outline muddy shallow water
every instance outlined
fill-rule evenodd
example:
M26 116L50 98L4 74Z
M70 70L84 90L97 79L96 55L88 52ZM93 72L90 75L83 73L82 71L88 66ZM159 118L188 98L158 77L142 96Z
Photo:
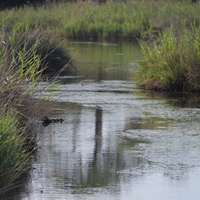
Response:
M76 58L76 63L80 72L75 76L62 77L62 82L54 98L57 103L50 105L53 109L52 118L63 118L65 122L52 124L47 127L42 127L39 123L38 153L37 158L33 163L33 169L27 182L26 187L16 198L26 200L53 200L57 199L82 200L131 200L196 200L200 198L200 192L199 188L200 180L200 96L183 95L179 94L153 93L139 89L133 80L137 59L141 57L138 46L126 43L117 44L103 43L77 43L69 43L69 51L74 55L79 52Z

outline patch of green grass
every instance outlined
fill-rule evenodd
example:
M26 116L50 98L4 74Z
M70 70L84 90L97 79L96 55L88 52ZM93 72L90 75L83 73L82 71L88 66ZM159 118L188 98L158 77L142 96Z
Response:
M200 32L200 28L195 26L189 29L184 28L180 30L172 26L171 28L164 32L162 36L155 41L150 45L146 43L141 43L141 48L144 55L143 59L139 63L138 71L136 75L136 79L138 84L148 89L168 90L173 91L200 91L200 38L199 34Z
M22 129L19 128L18 120L15 112L12 108L10 111L6 111L3 115L1 112L0 131L0 184L0 193L5 190L5 191L12 186L15 180L25 171L28 166L29 160L30 162L29 154L25 152L25 150L23 147L24 142L22 141L24 140L21 134L22 130Z
M32 29L39 28L50 31L57 35L68 38L100 39L105 38L126 38L133 39L144 38L148 39L157 35L161 31L166 29L172 25L177 26L188 25L186 26L191 27L192 23L199 24L199 8L198 4L193 5L190 1L183 2L177 1L176 2L172 1L143 1L145 2L137 1L132 1L127 4L123 3L118 3L108 2L104 5L100 5L88 2L49 4L36 8L27 6L14 10L1 11L0 14L1 20L0 25L7 28L5 30L11 30L16 24L20 24L22 32Z

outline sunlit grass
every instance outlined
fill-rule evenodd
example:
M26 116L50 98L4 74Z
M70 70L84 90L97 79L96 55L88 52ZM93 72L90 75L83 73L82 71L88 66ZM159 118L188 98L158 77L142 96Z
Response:
M155 2L151 1L142 2L138 1L134 1L127 4L121 3L115 3L109 2L104 5L100 5L87 2L71 3L66 3L52 4L37 8L31 7L26 7L15 10L8 10L0 12L1 21L0 24L4 26L8 30L17 25L15 24L20 24L22 32L39 27L52 32L62 37L81 38L89 39L94 38L98 39L105 38L132 38L136 39L141 38L148 38L166 29L173 24L176 26L188 25L186 26L191 27L192 23L199 23L200 16L199 15L199 5L192 5L189 1L184 3L180 2L160 1Z
M30 97L32 88L28 88L28 83L30 82L34 83L39 76L40 72L38 70L40 63L40 57L36 53L34 44L29 51L26 48L26 41L21 49L19 47L19 43L16 43L16 32L14 32L10 35L1 34L0 53L0 68L1 72L0 77L0 111L1 109L0 118L0 194L13 187L14 181L22 174L26 171L30 163L30 156L31 152L25 147L26 139L31 136L30 133L31 124L33 119L33 113L37 111L37 106L29 104L30 108L29 109L25 106L29 101L32 102Z
M191 30L185 29L178 30L172 27L163 33L162 37L155 41L150 45L145 43L141 43L142 51L144 55L143 59L139 63L138 72L136 78L138 83L146 88L151 89L156 89L176 91L200 91L200 38L199 34L200 32L200 28L193 27Z
M13 29L13 33L1 34L0 53L0 112L0 189L0 196L5 192L14 187L16 187L15 181L30 168L31 154L35 151L36 145L35 141L36 135L32 128L36 117L41 117L41 110L45 110L40 105L40 100L34 100L32 96L36 93L41 92L45 89L49 88L49 90L55 87L54 83L61 71L58 69L53 79L54 82L48 82L43 88L37 88L38 82L44 79L42 75L47 66L47 62L49 59L54 60L55 55L59 56L62 52L53 50L54 45L53 42L48 40L48 35L41 31L36 30L25 32L22 35L18 28ZM54 55L50 55L53 51Z

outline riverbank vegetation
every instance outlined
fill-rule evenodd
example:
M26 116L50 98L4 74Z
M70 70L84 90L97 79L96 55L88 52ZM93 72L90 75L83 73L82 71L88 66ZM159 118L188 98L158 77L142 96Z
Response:
M200 91L200 26L199 3L193 4L189 0L175 1L158 1L136 0L132 1L114 2L108 1L104 4L99 4L89 1L73 3L60 3L56 2L50 3L44 3L39 6L33 5L25 5L19 8L3 9L0 12L0 37L1 41L0 46L0 93L1 97L0 102L0 110L1 108L0 120L0 193L14 187L13 182L29 167L31 151L27 151L26 147L31 145L34 139L29 140L32 135L31 131L33 120L38 112L38 101L33 101L32 95L35 91L34 85L45 71L56 76L62 72L73 67L68 63L71 61L70 57L59 48L55 46L45 33L50 33L54 38L81 39L87 40L122 39L135 40L140 41L142 50L144 57L139 63L138 71L136 75L136 79L139 85L149 89L155 89L177 91ZM29 87L31 82L33 87Z
M0 194L14 187L13 182L29 167L30 158L30 154L24 146L27 140L26 139L31 137L30 130L31 125L33 120L32 115L35 111L34 105L31 105L30 100L32 103L30 96L30 92L33 88L25 89L28 85L28 81L34 82L37 74L38 74L37 68L39 67L40 60L38 56L35 51L35 47L33 46L28 53L24 51L25 49L23 48L17 52L16 51L14 33L10 36L6 35L6 41L4 36L1 34L0 55L0 68L1 72L0 77L0 93L1 97L0 102L0 108L1 112L0 117ZM16 53L18 54L18 58L16 57ZM29 106L33 109L28 109ZM23 70L26 68L26 71Z
M5 28L9 33L16 25L20 26L21 33L28 30L40 28L44 30L52 33L59 38L91 40L109 40L124 39L141 41L142 40L146 41L150 46L142 44L142 48L144 55L143 61L139 63L138 72L136 78L139 85L149 89L160 89L178 91L199 91L199 86L198 77L191 78L191 72L196 73L200 70L194 68L194 66L198 67L199 59L199 55L198 51L193 55L194 48L198 48L199 40L195 35L195 39L190 36L199 31L200 21L199 8L200 10L200 3L197 1L184 0L180 1L151 1L147 0L139 1L122 1L114 2L109 0L102 4L89 1L64 2L60 1L52 1L52 3L43 2L40 6L31 6L25 5L16 9L5 10L0 13L1 20L0 25ZM146 73L145 67L149 67L147 75L140 75ZM190 63L187 70L183 64ZM165 67L160 66L161 60ZM193 48L191 43L196 43ZM158 53L161 50L166 53ZM187 63L182 61L187 59ZM178 56L181 60L177 61ZM159 70L156 68L159 64ZM150 63L153 63L151 68ZM158 74L158 71L163 74ZM166 54L170 52L170 55Z
M200 27L195 26L190 29L186 29L188 28L178 30L173 26L167 30L163 33L161 37L156 40L150 45L146 43L142 42L141 46L143 55L144 55L142 59L139 63L138 71L136 75L136 79L138 83L145 88L149 89L162 90L166 90L175 92L180 91L178 92L200 91Z
M50 36L39 30L24 32L22 36L16 27L12 33L1 33L0 56L0 107L1 112L0 115L0 196L11 189L19 186L23 182L16 182L16 180L30 168L31 156L37 149L35 122L35 118L42 118L42 112L45 111L47 113L49 109L46 110L40 105L41 101L33 98L34 94L42 91L48 87L50 92L52 82L48 83L41 88L37 89L38 82L44 79L49 73L54 82L59 74L63 72L67 65L70 61L70 57L66 54L50 40ZM49 66L48 62L52 60L51 64L52 64L59 55L60 57L57 67L56 65L53 70L51 65ZM61 61L63 65L61 69Z

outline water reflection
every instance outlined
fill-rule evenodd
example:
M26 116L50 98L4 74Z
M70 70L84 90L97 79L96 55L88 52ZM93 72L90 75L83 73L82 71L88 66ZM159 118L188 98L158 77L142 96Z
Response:
M96 161L97 159L97 154L101 152L102 140L102 109L100 107L96 107L95 116L96 119L95 124L95 146L94 155Z
M149 192L156 192L155 189L165 191L156 181L161 181L169 191L171 187L166 181L177 186L179 182L185 183L191 179L191 168L195 169L199 164L198 159L200 155L198 145L198 140L199 136L191 137L187 129L183 132L181 125L176 124L176 128L170 129L173 124L173 120L162 117L153 117L154 106L151 114L138 118L133 116L140 113L141 109L145 113L147 108L144 103L142 108L133 102L133 106L120 104L114 105L80 106L79 104L63 103L58 103L54 109L54 113L55 117L62 116L65 120L65 124L60 125L56 124L50 127L45 128L41 140L41 156L37 168L41 172L39 177L37 172L33 178L37 184L32 185L35 191L39 190L37 181L41 182L40 176L46 177L42 183L43 196L46 198L55 197L54 189L60 193L65 195L63 199L67 198L69 194L74 194L69 199L85 199L93 197L100 199L103 197L110 198L128 199L129 195L134 195L143 196L140 191L137 184L141 184L143 189L149 188ZM165 109L170 110L175 108L166 107L166 104L151 104L162 110ZM148 179L154 180L156 184L154 188L149 185ZM177 110L179 115L184 118L182 110ZM138 189L134 192L130 189L133 186ZM79 194L86 195L85 197L75 196ZM160 115L157 110L155 115ZM186 188L183 184L180 188ZM192 123L191 119L187 126ZM41 196L40 191L37 195ZM86 100L82 100L82 104ZM119 198L120 194L123 197ZM51 193L46 194L47 191Z
M138 44L130 43L126 42L114 43L88 42L73 42L71 43L67 43L66 47L69 51L71 55L73 55L76 61L76 65L78 69L78 75L81 75L84 79L89 80L127 80L131 78L130 73L132 74L133 70L135 70L135 61L142 57L140 52Z
M63 124L51 124L47 127L40 127L39 138L39 147L38 160L34 162L32 176L28 183L28 193L21 199L25 200L52 199L88 200L92 199L129 200L130 198L147 200L163 199L180 200L198 199L200 195L198 186L200 183L198 177L200 173L200 145L198 97L193 102L181 97L151 93L138 89L133 80L135 65L128 65L132 62L124 58L130 50L124 50L124 46L131 47L127 45L100 45L96 43L76 43L71 45L71 50L81 50L81 54L77 61L82 71L75 77L62 77L63 81L55 98L56 103L51 106L53 110L52 117L65 119ZM173 102L182 101L185 103L177 104ZM130 51L135 55L135 49ZM112 56L114 51L114 59Z
M188 93L175 93L163 92L149 91L145 91L144 93L148 98L159 99L163 99L163 98L168 100L168 102L171 106L175 106L183 108L189 107L190 108L200 108L200 94L198 93L186 92Z
M143 129L150 130L159 130L166 129L170 124L170 119L168 118L163 118L150 116L146 118L140 118L136 117L129 119L129 120L126 124L125 130L136 130L140 129L145 130Z
M29 186L33 194L31 198L36 199L43 196L51 194L55 188L77 194L87 194L94 193L96 189L101 188L104 190L108 190L114 194L117 190L119 193L119 182L120 174L124 173L127 167L140 164L140 158L134 158L127 162L128 155L124 154L122 149L117 150L117 137L116 141L110 132L111 131L115 132L114 128L110 129L108 124L112 123L115 124L116 118L113 114L113 119L109 119L107 111L98 106L92 108L82 107L75 104L74 105L61 103L54 108L55 112L54 113L55 117L60 116L65 117L65 123L61 124L52 124L45 128L41 127L44 134L41 135L40 142L40 156L34 167L36 168L33 174L32 181ZM108 128L108 132L104 131Z

